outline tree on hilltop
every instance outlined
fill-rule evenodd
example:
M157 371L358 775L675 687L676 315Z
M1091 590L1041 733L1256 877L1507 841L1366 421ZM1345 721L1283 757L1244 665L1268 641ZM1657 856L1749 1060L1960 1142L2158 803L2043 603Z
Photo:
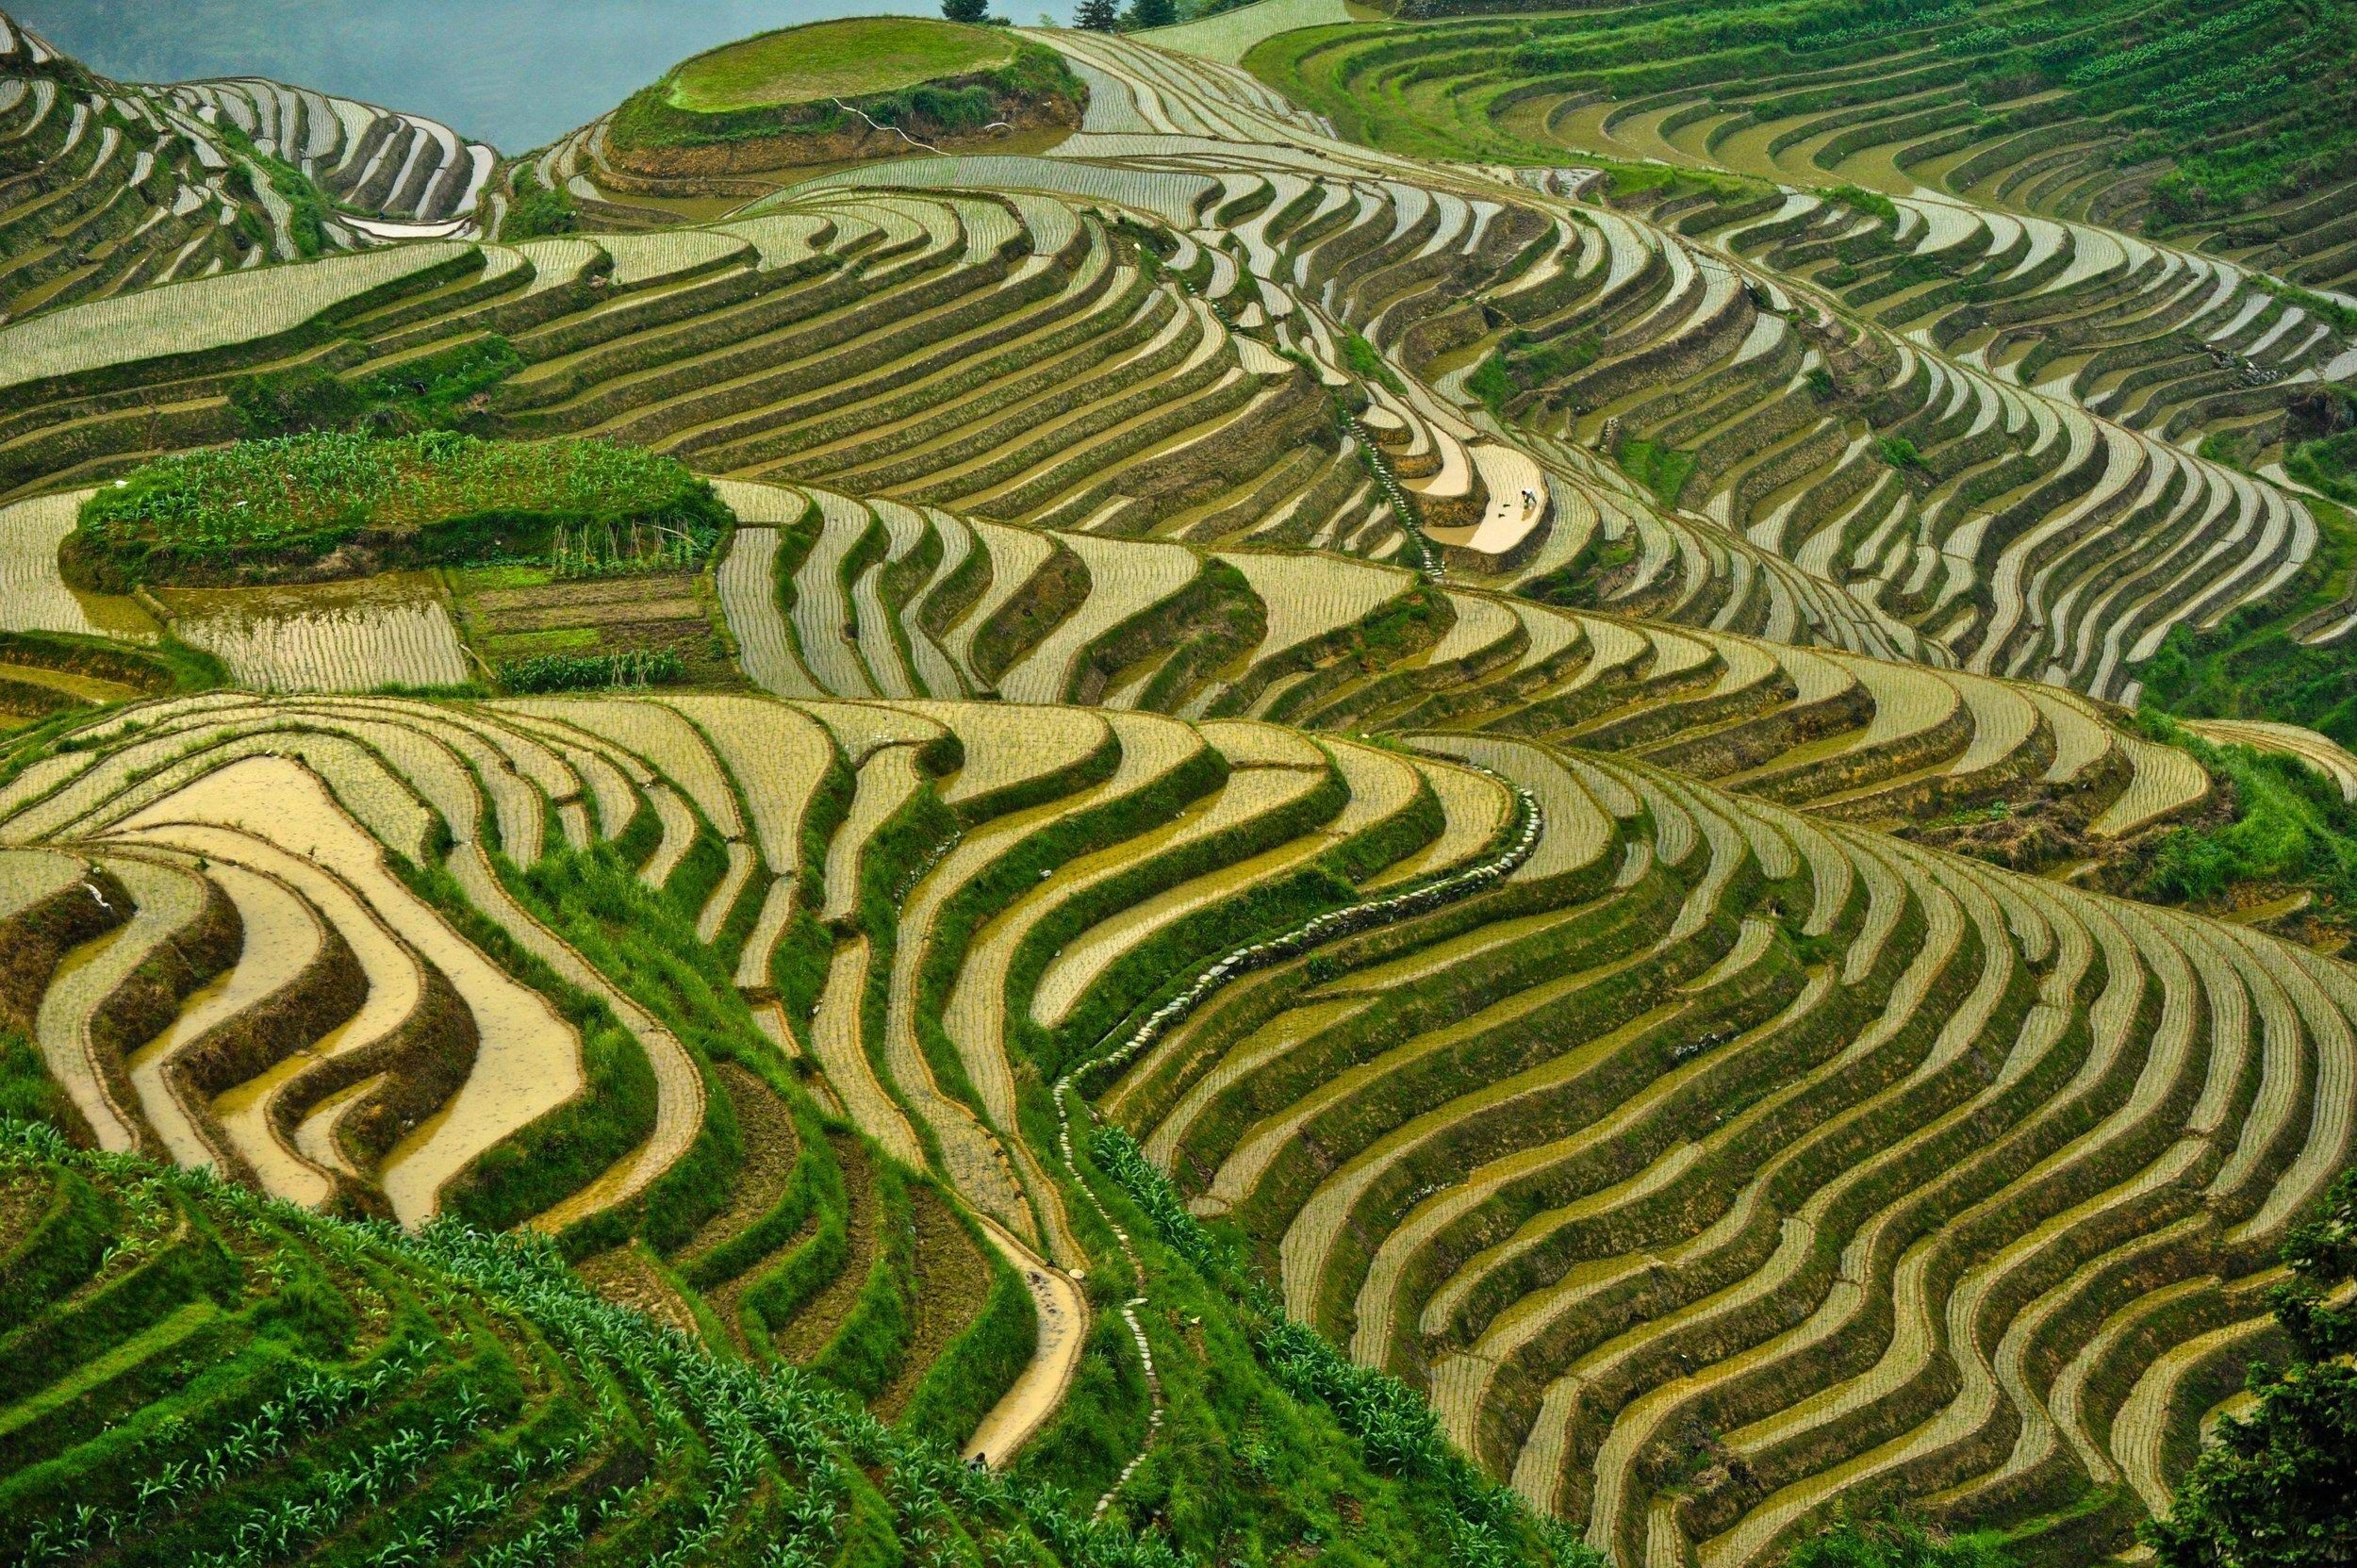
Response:
M1122 23L1123 29L1133 31L1174 25L1178 20L1175 0L1132 0Z
M982 25L987 21L988 0L942 0L942 12L948 21L968 25Z
M1081 29L1107 32L1116 31L1119 20L1115 0L1081 0L1075 13L1075 25Z

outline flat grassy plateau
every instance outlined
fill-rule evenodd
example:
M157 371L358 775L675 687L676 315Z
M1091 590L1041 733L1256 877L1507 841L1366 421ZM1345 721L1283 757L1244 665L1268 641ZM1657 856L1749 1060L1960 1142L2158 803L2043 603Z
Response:
M886 92L938 78L1004 64L1014 56L1015 40L1002 31L918 18L873 17L819 23L768 33L696 57L681 66L669 81L667 100L673 108L706 113Z

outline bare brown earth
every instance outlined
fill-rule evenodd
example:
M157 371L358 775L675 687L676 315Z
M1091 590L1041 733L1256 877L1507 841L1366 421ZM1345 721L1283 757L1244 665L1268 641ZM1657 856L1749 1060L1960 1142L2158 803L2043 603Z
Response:
M786 169L907 156L914 150L903 137L892 131L858 126L824 135L787 134L694 146L641 147L608 146L609 169L618 174L648 180L657 191L668 182L746 177ZM1081 110L1078 104L1060 102L1008 104L1002 111L1008 129L927 137L920 126L917 139L943 152L1003 150L1009 139L1046 131L1069 132L1079 126ZM616 189L631 189L621 179Z
M727 1207L707 1220L678 1256L693 1260L736 1234L775 1206L790 1178L801 1147L789 1115L777 1095L747 1069L734 1063L714 1064L735 1116L744 1153Z
M912 1211L916 1230L915 1272L921 1286L914 1292L916 1322L902 1369L870 1406L883 1420L895 1419L951 1339L972 1323L991 1287L986 1262L963 1226L939 1195L928 1187L911 1183Z
M616 1303L637 1310L688 1336L695 1336L699 1330L695 1317L686 1304L634 1243L607 1251L578 1264L578 1272L600 1295Z

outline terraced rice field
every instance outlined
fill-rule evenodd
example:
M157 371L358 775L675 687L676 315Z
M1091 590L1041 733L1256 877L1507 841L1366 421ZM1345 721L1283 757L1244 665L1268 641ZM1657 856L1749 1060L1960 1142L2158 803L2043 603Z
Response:
M988 1115L931 1082L922 1050L886 1048L871 1068L861 999L875 939L933 963L963 950L927 951L924 920L995 869L1060 815L1053 795L999 824L992 807L1063 776L1082 800L1185 788L1202 797L1177 834L1158 829L1097 851L1093 874L1030 895L1072 910L1071 890L1106 883L1172 889L1146 930L1172 958L1217 946L1225 932L1184 916L1220 909L1230 892L1366 841L1421 850L1439 823L1398 835L1419 775L1377 752L1363 753L1380 784L1329 771L1317 747L1300 748L1310 767L1263 767L1253 730L1231 775L1215 744L1171 719L1134 718L1116 733L1093 720L1061 750L1038 748L1040 720L1003 723L1019 710L940 702L907 708L782 705L767 698L682 696L667 700L553 699L474 708L367 699L196 698L151 704L110 729L114 740L23 775L7 794L8 838L78 846L121 922L60 962L37 1030L44 1056L104 1141L230 1170L305 1206L354 1200L412 1223L435 1213L482 1158L604 1092L585 1072L579 993L596 994L656 1091L646 1140L551 1204L538 1223L560 1230L627 1199L688 1153L704 1112L706 1079L671 1030L609 983L502 882L548 856L619 839L659 851L648 794L676 788L714 849L751 840L750 881L723 881L713 900L765 912L744 942L746 992L780 999L859 1128L918 1170L937 1137L950 1188L1030 1236L1043 1233ZM876 860L919 795L973 830L889 927L836 939L820 993L798 998L764 956L795 917L813 932L875 918L861 889L902 870ZM197 954L175 1021L137 1050L119 1047L124 976L165 948ZM1118 995L1140 981L1113 961L1140 939L1092 944L1086 979L1051 971L1061 1019L1109 966ZM434 864L435 840L464 905L438 908L387 864ZM856 758L852 799L812 837L813 801L839 758ZM890 1017L940 979L922 962L895 966ZM1476 854L1501 825L1492 803L1431 870ZM34 900L80 892L61 853ZM475 919L505 934L486 951ZM959 765L942 784L942 747Z
M2081 896L1689 784L1643 766L1514 740L1433 738L1529 787L1574 841L1484 895L1489 919L1349 944L1206 1005L1131 1065L1102 1102L1204 1213L1240 1226L1294 1312L1423 1388L1458 1443L1620 1560L1753 1561L1843 1491L1883 1476L1953 1520L2108 1477L2139 1440L2115 1419L2138 1381L2124 1364L2029 1349L2057 1318L2101 1328L2145 1312L2132 1263L2166 1256L2221 1308L2266 1272L2285 1206L2347 1158L2345 1115L2319 1122L2291 1110L2308 1093L2338 1096L2353 991L2333 962L2203 922ZM1708 1431L1695 1480L1664 1485L1656 1456Z
M498 154L429 119L261 79L198 81L167 86L117 83L89 74L22 25L9 21L0 45L0 142L8 148L10 176L0 194L0 307L13 318L82 301L126 296L157 284L232 272L332 251L366 249L394 239L476 231ZM272 164L293 169L298 186L272 178Z
M384 685L445 686L466 683L471 673L442 596L431 577L389 573L356 584L305 588L173 590L164 602L171 613L170 627L181 639L219 658L239 685L269 691L369 691Z
M2125 1552L2273 1328L2278 1245L2353 1157L2357 985L2345 963L2258 930L2105 894L2250 806L2130 713L2163 646L2256 624L2327 649L2352 628L2344 516L2277 466L2357 365L2339 189L2215 222L2082 89L1968 100L1952 63L1988 42L1949 11L1731 57L1705 17L1663 48L1635 13L1370 23L1333 0L1270 0L1144 36L1032 29L1089 87L1078 132L777 180L631 174L607 156L612 116L512 159L420 117L246 77L148 89L104 82L0 18L0 1086L64 1132L0 1135L0 1345L22 1347L130 1279L166 1279L110 1329L0 1371L0 1547L34 1560L182 1560L244 1513L299 1522L257 1555L377 1560L1269 1561L1327 1541L1370 1560L1577 1561L1546 1516L1616 1564L1768 1565L1828 1519L1889 1500L2057 1562ZM81 501L153 457L258 435L282 389L498 439L592 437L671 454L735 515L710 556L607 574L496 550L422 573L340 554L305 584L87 593L71 536ZM173 1469L293 1378L289 1333L321 1361L283 1478L358 1473L357 1422L402 1461L302 1515L232 1467ZM1400 1485L1342 1356L1400 1383L1473 1466ZM2357 760L2315 730L2228 718L2188 724L2204 740L2290 755L2357 803ZM314 1270L303 1328L266 1327Z
M1882 826L1993 801L2058 810L2094 841L2132 834L2198 806L2210 793L2206 775L2181 752L2145 741L2082 700L2050 687L1550 607L1460 588L1443 595L1445 624L1424 620L1396 644L1390 630L1413 602L1414 577L1396 569L1306 552L1219 551L979 524L995 564L989 591L968 599L963 619L928 622L927 601L957 573L946 543L935 579L907 591L894 636L863 616L857 644L836 634L829 591L844 560L872 525L868 509L832 492L746 487L732 492L746 508L824 520L793 584L800 647L825 647L808 669L773 664L784 637L773 598L757 588L732 602L731 623L755 679L783 695L871 696L876 687L856 649L923 645L940 649L941 663L912 678L926 695L951 698L994 685L1010 701L1046 701L1072 690L1080 668L1098 669L1109 703L1201 718L1248 713L1314 729L1356 732L1433 723L1632 754L1746 793ZM1200 629L1186 617L1156 615L1216 562L1238 572L1247 621L1261 629L1218 663L1194 656ZM1017 622L1031 639L1018 662L997 673L974 652ZM1076 590L1053 564L1061 549L1081 562L1086 579ZM737 549L774 552L766 528L741 531ZM932 513L936 543L959 525L953 516ZM1384 638L1383 656L1339 656ZM774 686L758 671L789 668ZM766 567L737 580L760 584Z

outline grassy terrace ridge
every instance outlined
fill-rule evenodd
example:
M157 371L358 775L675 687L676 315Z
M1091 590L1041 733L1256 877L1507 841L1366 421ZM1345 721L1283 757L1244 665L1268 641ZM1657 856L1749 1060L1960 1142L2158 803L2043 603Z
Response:
M860 98L1002 65L1013 58L1019 41L1007 32L918 17L893 16L824 21L763 34L696 56L675 68L666 83L667 103L688 112L711 113L840 97Z
M84 505L66 554L93 582L115 591L136 584L281 580L352 575L388 566L543 554L565 530L599 536L636 529L650 553L668 539L692 541L699 555L732 518L708 487L674 460L601 440L495 443L444 431L388 438L322 432L254 441L160 459L97 491Z

